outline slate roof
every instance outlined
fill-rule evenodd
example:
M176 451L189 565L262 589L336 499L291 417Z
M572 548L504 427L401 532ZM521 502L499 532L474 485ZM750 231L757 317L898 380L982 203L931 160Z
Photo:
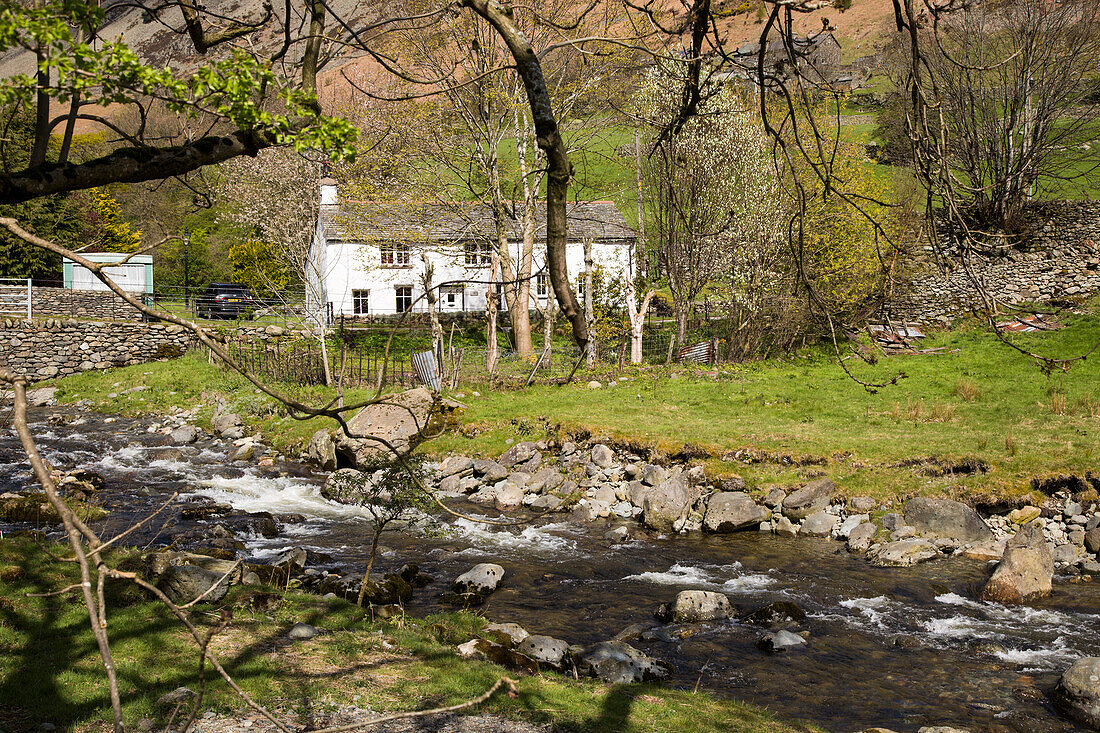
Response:
M460 241L495 237L495 229L489 205L473 202L399 204L368 202L344 202L340 206L321 210L321 217L327 241ZM569 241L578 241L587 238L597 241L633 240L636 236L613 202L607 201L571 202L567 207ZM541 204L536 213L536 240L545 242L545 206ZM522 214L517 212L517 217L508 221L509 239L519 239L522 235Z

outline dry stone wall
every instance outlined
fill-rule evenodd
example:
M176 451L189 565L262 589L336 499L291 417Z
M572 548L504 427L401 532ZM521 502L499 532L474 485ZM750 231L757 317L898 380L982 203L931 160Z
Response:
M1025 233L971 257L974 275L983 282L985 290L998 304L1007 305L1029 302L1046 302L1087 297L1100 292L1100 202L1052 202L1032 209L1023 228ZM892 320L926 323L946 323L959 316L973 312L981 303L978 292L963 265L962 254L953 238L948 235L942 241L939 256L929 246L915 262L903 282L883 307L883 316Z
M32 315L36 318L52 317L133 321L142 321L142 313L121 299L113 293L104 291L83 291L46 287L32 287Z
M0 322L0 363L18 373L25 373L35 379L46 379L90 370L129 365L179 355L194 343L193 335L177 325L48 319L29 321L8 319Z

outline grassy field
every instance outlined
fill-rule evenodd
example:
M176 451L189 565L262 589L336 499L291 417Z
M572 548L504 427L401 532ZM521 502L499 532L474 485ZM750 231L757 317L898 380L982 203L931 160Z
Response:
M1100 366L1095 359L1077 362L1069 372L1045 376L1031 360L1012 350L981 329L964 327L928 338L922 347L942 349L938 354L887 357L872 367L850 358L845 362L862 380L879 382L902 375L897 384L870 393L847 376L828 350L813 349L765 362L702 368L627 367L621 375L609 365L596 375L581 375L573 385L533 387L525 390L491 390L474 385L458 389L455 396L467 405L464 429L444 435L425 445L427 452L497 455L518 435L585 433L637 443L670 454L690 443L717 474L740 474L757 490L773 483L792 483L822 471L834 477L843 492L900 499L916 493L964 497L983 501L1024 496L1033 477L1095 470L1100 456ZM264 433L274 445L293 454L321 424L294 420L271 408L271 401L239 378L190 355L184 359L79 375L59 381L61 400L91 399L98 410L131 414L202 405L209 415L215 396L224 395L251 427ZM1100 333L1100 315L1069 315L1065 330L1014 336L1023 344L1053 357L1087 353ZM974 474L936 476L932 456L953 463L976 458L988 470ZM766 452L763 461L748 464L722 456L746 447ZM324 388L285 387L296 398L323 401L331 394ZM596 391L584 386L592 376L604 381L619 379L617 385ZM142 383L152 389L111 398L109 394ZM368 395L361 391L347 394L349 402Z
M485 620L469 613L372 621L365 611L349 603L268 588L248 589L237 586L224 601L190 610L191 617L205 634L228 612L232 623L210 645L244 690L260 703L287 715L321 714L341 704L382 711L439 707L479 696L504 674L518 679L516 698L499 694L478 710L538 722L554 722L556 730L702 733L735 730L747 733L792 733L817 729L777 721L766 713L735 702L664 688L657 684L609 686L592 682L572 682L556 674L519 676L487 662L460 660L453 647L472 638ZM40 730L39 723L48 722L65 731L106 731L110 718L105 679L84 607L75 594L39 596L74 582L74 566L55 562L43 550L65 555L63 546L40 547L24 539L7 537L0 544L0 728L10 732ZM131 727L144 717L163 723L169 711L155 707L156 698L182 685L199 690L195 645L163 608L129 585L108 585L108 631L112 638L125 717ZM207 709L242 715L250 713L223 681L207 669ZM289 642L283 637L293 622L308 622L329 632L304 642Z

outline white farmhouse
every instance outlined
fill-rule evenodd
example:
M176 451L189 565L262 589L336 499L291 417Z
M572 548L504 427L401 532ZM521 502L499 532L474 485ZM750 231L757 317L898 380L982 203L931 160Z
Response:
M439 306L441 313L484 312L489 288L500 287L489 268L495 229L488 206L472 202L404 204L338 201L335 180L321 179L321 208L312 255L311 298L321 302L329 316L362 317L426 311L428 307L424 292L424 254L433 268L433 287L439 287ZM583 241L590 238L594 260L608 278L632 277L636 235L611 201L569 203L567 253L570 282L576 282L584 270ZM531 295L542 303L553 294L545 268L545 208L537 213ZM513 260L518 261L522 243L521 217L508 222L508 240Z

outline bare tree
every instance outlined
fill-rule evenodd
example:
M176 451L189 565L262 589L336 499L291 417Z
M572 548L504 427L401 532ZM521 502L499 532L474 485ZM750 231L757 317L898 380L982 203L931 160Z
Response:
M908 36L901 37L899 86L904 87L911 70L917 68L920 94L903 97L910 139L916 140L914 166L924 185L938 195L949 187L956 202L977 225L1012 230L1019 213L1035 194L1072 180L1084 185L1100 178L1100 159L1094 149L1098 114L1094 105L1087 103L1100 55L1100 5L1090 0L1019 0L1008 3L982 3L943 15ZM914 43L918 61L914 66Z
M274 281L268 271L262 267L257 270L272 295L283 300L284 307L296 306L301 308L303 322L320 345L326 385L333 385L333 378L327 345L327 326L324 305L324 283L331 267L314 253L319 211L319 165L291 150L276 148L264 151L255 157L238 158L226 164L219 188L221 203L219 216L237 225L263 243L265 252L276 264L293 275L293 285L303 288L304 300L300 305L292 300L287 283Z

